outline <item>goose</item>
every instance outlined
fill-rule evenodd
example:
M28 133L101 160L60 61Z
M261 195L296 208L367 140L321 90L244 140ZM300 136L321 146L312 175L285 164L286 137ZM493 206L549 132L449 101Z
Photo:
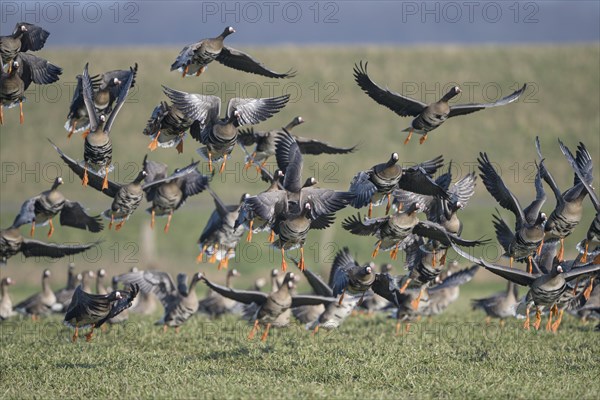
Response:
M60 304L57 304L57 300L51 288L49 281L51 274L50 270L45 269L42 274L42 291L31 296L14 306L15 311L21 314L29 316L35 321L41 316L49 315L54 310L60 310Z
M4 124L4 107L11 108L19 104L19 112L20 124L24 124L23 103L26 99L24 93L32 83L40 85L44 85L53 83L59 80L59 77L62 73L62 69L42 58L26 53L19 53L11 63L10 72L5 72L0 68L0 125Z
M486 324L489 324L491 318L499 318L501 326L503 326L505 319L516 316L516 309L518 302L518 288L517 284L511 281L508 281L506 290L489 297L477 299L472 299L471 304L473 310L482 309L486 314Z
M220 35L214 38L203 39L195 43L189 44L183 48L171 66L171 71L178 70L182 73L182 77L193 75L198 76L205 71L208 64L215 60L222 64L231 68L246 72L260 75L272 78L289 78L295 76L295 71L291 70L285 73L278 73L269 69L246 53L240 51L224 45L223 42L225 38L231 34L236 32L233 27L228 25Z
M363 65L362 61L354 66L354 73L355 81L364 92L379 104L388 108L400 116L405 117L410 116L415 117L410 126L404 130L408 135L404 142L406 145L410 140L413 132L421 135L420 144L424 143L429 132L439 127L443 122L452 117L469 114L483 109L506 105L516 101L526 91L526 84L511 94L493 103L476 103L452 105L447 103L463 91L457 86L453 87L438 101L428 105L419 101L382 88L373 82L367 74L368 61Z
M75 275L75 263L69 263L68 265L66 286L65 287L54 292L57 299L57 303L62 304L62 311L64 312L67 310L76 287L80 285L84 276L80 273Z
M180 155L183 151L183 140L185 133L193 124L195 120L186 117L184 113L175 106L162 100L154 109L142 133L152 139L148 147L153 152L157 147L165 148L176 147L177 151Z
M8 287L16 283L13 279L9 277L4 277L0 282L0 322L4 321L16 315L16 313L13 309L13 304L10 297Z
M163 85L163 90L177 108L188 118L196 122L191 125L190 132L191 136L205 146L196 151L209 162L209 171L212 172L213 162L223 160L219 172L223 172L228 157L237 143L238 133L238 127L245 125L253 125L266 120L284 108L290 98L289 94L276 97L264 98L231 98L228 103L225 117L221 118L221 100L218 96L196 94L192 94L168 88Z
M36 225L42 226L49 222L50 227L47 236L51 237L54 231L54 226L52 221L53 217L60 214L60 221L61 225L68 226L96 233L103 229L103 225L100 221L100 216L91 216L86 213L84 207L81 203L68 200L62 193L58 191L58 187L64 183L63 178L59 176L54 181L50 189L30 198L23 203L19 213L13 223L13 227L19 227L23 225L31 223L30 237L34 235Z
M20 53L24 53L28 51L37 51L43 48L50 33L42 28L36 25L23 22L18 22L15 27L11 35L4 36L0 36L0 54L3 65L11 65L11 63Z

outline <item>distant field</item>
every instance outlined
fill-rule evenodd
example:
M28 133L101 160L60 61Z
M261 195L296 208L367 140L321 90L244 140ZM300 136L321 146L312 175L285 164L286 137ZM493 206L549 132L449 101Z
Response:
M600 160L600 95L600 52L597 45L573 46L457 47L282 47L245 49L276 70L298 69L298 77L288 80L270 81L213 64L202 77L181 79L179 74L167 72L178 48L115 48L44 49L40 54L64 69L61 81L52 86L31 88L25 108L25 125L18 126L18 109L6 110L0 141L1 180L0 185L0 227L9 226L24 199L48 188L58 172L68 180L62 191L71 199L82 201L97 214L110 206L110 199L89 188L83 189L45 140L48 136L73 158L82 159L83 141L76 135L68 142L63 127L76 76L88 61L92 73L139 64L138 82L113 129L115 172L113 179L120 182L130 181L138 169L149 141L141 133L153 108L163 97L160 84L188 91L219 95L223 97L292 94L292 102L278 115L257 127L266 129L280 127L299 114L307 121L296 133L344 145L359 144L359 151L350 156L305 157L304 177L315 175L324 187L346 188L354 173L387 159L392 151L399 151L402 162L418 162L443 154L446 161L453 160L457 173L463 175L473 168L478 151L487 151L492 161L497 163L509 186L526 204L534 194L531 178L536 157L533 142L535 135L540 135L548 166L563 190L572 182L572 173L555 142L559 136L573 149L580 140L586 143L597 164ZM149 217L144 204L119 233L106 230L97 236L58 226L53 241L89 241L104 238L99 252L73 257L79 269L107 267L111 275L138 265L144 268L151 262L159 269L191 272L199 269L217 274L213 265L195 265L196 241L214 206L208 194L199 194L175 214L168 236L161 231L165 220L159 218L155 232L148 232ZM444 88L457 82L465 91L459 102L491 101L527 82L530 88L516 104L450 120L421 146L415 139L405 147L403 130L410 122L370 100L353 81L352 66L360 60L369 61L369 73L376 82L430 103L440 97ZM324 232L311 232L306 245L308 262L316 269L327 267L338 248L349 244L360 261L367 261L375 239L352 237L337 224ZM256 193L265 189L263 184L255 184L255 172L242 173L243 154L236 148L225 175L214 177L213 188L228 202L237 202L242 192ZM280 263L280 255L265 247L266 235L256 235L253 245L242 244L237 263L231 264L241 270L247 282ZM492 237L491 214L496 204L480 183L473 199L463 214L466 238ZM37 287L44 260L23 260L15 256L1 274L10 274L30 288ZM194 151L200 145L187 137L182 156L173 149L160 149L150 154L151 159L168 163L172 169L199 157ZM581 225L567 241L567 255L574 255L573 245L582 238L593 215L589 206ZM53 285L62 285L66 261L53 262ZM555 204L549 189L545 211L549 213ZM338 222L356 210L346 210L338 215ZM36 238L45 239L46 228L39 228ZM375 261L384 263L390 258L385 252ZM503 210L503 214L511 224L514 218ZM380 207L374 215L383 215Z

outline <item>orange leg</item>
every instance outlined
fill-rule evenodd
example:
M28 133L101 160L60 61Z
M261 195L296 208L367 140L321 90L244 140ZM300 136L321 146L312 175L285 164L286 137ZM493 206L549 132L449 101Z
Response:
M108 189L108 179L109 169L109 165L106 165L105 168L105 173L101 189L104 190L104 189Z
M539 307L536 307L536 314L535 318L534 327L538 331L541 324L541 311Z
M417 310L423 293L423 289L421 289L419 293L419 294L416 299L414 299L411 303L412 308L415 310Z
M404 143L405 145L408 144L411 138L413 133L413 131L412 127L409 131L408 135L405 140Z
M153 229L155 224L155 211L153 208L151 211L151 229Z
M422 144L427 140L427 133L425 134L420 138L419 143Z
M268 335L271 325L271 323L267 323L266 328L261 337L261 341L264 342L267 340Z
M258 329L259 325L259 319L255 320L254 324L248 336L248 340L252 340L254 338L255 334Z
M219 173L222 173L224 171L227 160L228 155L226 154L225 153L223 161L220 168Z
M380 239L377 243L375 248L372 253L372 258L375 258L377 255L379 251L381 245L381 241Z
M228 250L225 255L224 258L221 259L218 266L218 270L220 270L223 268L228 269L228 262L229 258L228 256L230 252L229 250Z
M148 146L148 149L152 151L156 150L156 149L158 146L158 139L160 135L161 131L159 130L154 138L150 143Z
M271 230L268 240L269 240L269 243L273 243L274 241L274 239L275 235L273 230Z
M124 225L126 221L126 219L124 218L119 222L118 222L115 228L115 231L119 231Z
M589 241L586 238L585 243L584 253L582 257L581 256L581 261L582 263L586 263L587 261L587 257L589 245Z
M405 333L407 333L407 335L410 331L411 324L412 323L408 322L407 323L405 326Z
M4 105L0 104L0 125L3 125L4 115L3 110L3 106Z
M111 213L111 219L109 224L108 229L111 230L114 222L114 214Z
M391 207L391 194L387 194L387 201L386 212L386 216L389 212Z
M256 152L253 152L251 156L248 159L244 167L244 170L248 170L254 161L254 157L256 156Z
M345 289L344 289L341 294L340 296L339 303L337 304L341 305L343 301L345 294Z
M283 272L286 272L287 268L287 264L285 260L285 251L283 247L282 246L281 251L282 259L281 268Z
M446 262L447 250L448 252L447 248L444 252L444 253L441 259L440 260L440 266L446 265L445 264Z
M392 260L396 260L398 255L400 242L398 242L395 247L390 254L390 256Z
M203 246L199 255L197 256L196 261L198 263L202 262L203 257L205 253L207 246L208 245L203 245Z
M547 323L545 327L546 332L547 331L551 331L552 327L552 318L554 314L554 310L556 306L554 305L550 310Z
M76 129L77 121L75 120L72 125L70 129L69 133L67 137L67 139L70 139Z
M436 255L435 249L432 254L432 266L435 267L436 267L437 264Z
M208 162L209 172L211 172L211 174L213 170L212 161L212 153L210 152L208 152Z
M578 288L581 277L581 276L577 278L575 282L573 291L573 295L576 295L577 293Z
M317 324L314 329L312 333L312 336L314 336L318 333L320 325L318 324Z
M304 271L305 267L304 255L304 251L303 247L300 248L301 256L299 266L300 270L303 271Z
M199 69L196 73L196 77L200 76L204 71L206 67L203 67Z
M73 334L72 341L73 343L77 341L78 337L78 326L76 323L75 329L74 336Z
M552 326L552 331L555 332L557 331L562 321L562 319L564 312L564 308L562 311L561 309L558 317Z
M87 161L84 166L84 175L82 180L82 184L84 187L88 185L89 180L87 170Z
M541 253L544 242L543 238L542 240L538 246L537 250L536 250L538 257Z
M249 231L246 240L247 242L251 242L252 241L253 229L253 220L250 220L249 225Z
M183 69L182 78L186 78L184 77L186 76L189 69L189 65L188 65Z
M30 236L33 237L35 232L35 221L36 220L32 221L32 225L30 231Z
M83 140L84 139L90 134L90 129L88 129L84 131L81 136L82 136Z
M401 294L404 293L410 283L412 279L408 278L404 285L400 288L400 292Z
M371 201L369 204L368 214L368 218L371 218L373 209L373 204Z
M176 149L178 153L179 154L183 153L183 139L181 139L178 144L177 143Z
M167 222L164 228L164 233L168 233L170 225L171 219L172 219L173 211L170 211L170 212L167 218Z
M584 289L583 295L586 300L589 300L593 287L594 278L591 278L589 284L585 290Z
M491 318L492 317L488 316L485 318L485 322L486 326L489 326L491 323Z
M560 263L564 258L564 238L560 238L560 248L557 256Z
M93 335L93 333L95 325L93 323L91 326L91 329L89 333L85 335L86 341L87 342L91 342Z
M49 226L50 226L49 230L47 234L47 236L49 239L52 235L54 231L54 227L52 219L50 219L49 222Z
M513 265L514 258L512 257L510 257L509 260L509 268L512 269Z
M168 329L168 326L165 324L164 323L162 331L164 335L167 331Z
M23 108L22 100L19 101L20 117L20 124L22 124L24 123L24 119Z
M397 320L395 330L395 336L399 336L401 329L401 324L400 320Z
M530 255L528 258L528 273L530 273L531 275L533 267L532 262L532 258Z
M526 311L526 318L524 322L524 329L529 330L530 328L530 308L531 307L527 306Z

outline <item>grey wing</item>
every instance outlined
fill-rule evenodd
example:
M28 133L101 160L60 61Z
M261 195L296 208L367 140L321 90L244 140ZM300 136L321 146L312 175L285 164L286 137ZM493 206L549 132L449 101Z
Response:
M333 277L332 290L334 296L337 296L345 291L350 281L347 268L341 267L336 269Z
M508 225L500 215L498 210L496 208L496 214L493 215L493 223L496 235L498 241L507 253L511 244L515 239L515 235Z
M417 165L418 166L409 167L405 168L403 173L399 181L398 188L425 195L433 196L445 199L449 197L448 193L432 179L429 173L422 167Z
M35 217L35 203L39 196L35 196L25 201L22 205L19 213L16 217L12 225L14 227L19 227L23 225L28 224L34 221Z
M558 205L565 202L564 201L562 194L557 185L553 177L550 172L546 168L544 162L544 157L542 156L541 149L540 141L537 135L535 141L536 149L537 153L540 160L538 168L539 168L539 172L544 181L549 185L555 196Z
M451 201L455 202L461 202L462 206L466 206L468 202L473 195L475 190L477 176L476 176L475 172L471 172L455 183L450 187L449 192Z
M368 61L363 65L362 61L354 66L354 76L355 80L359 86L365 93L379 104L388 108L401 116L416 116L422 112L427 105L421 102L391 91L382 88L373 82L367 74L367 69Z
M218 97L209 95L193 94L169 88L163 85L163 91L171 100L174 106L178 109L188 118L199 122L201 130L205 127L207 123L215 122L219 119L221 108L221 99Z
M394 199L393 202L395 204L400 204L402 209L407 209L411 205L415 203L420 203L423 207L423 209L427 214L429 220L429 214L428 212L434 203L435 197L426 195L423 195L412 192L406 190L398 189L393 192Z
M506 105L511 103L515 101L523 94L526 89L527 85L525 83L521 88L509 95L495 102L491 103L478 103L462 104L451 106L449 115L448 116L449 118L455 116L464 115L478 111L483 109L488 108Z
M513 194L506 186L501 178L492 165L486 153L480 153L478 159L480 172L480 177L488 191L502 207L512 212L517 217L517 226L521 225L526 218L517 198Z
M35 51L42 49L50 33L42 28L38 26L27 23L21 22L17 24L15 30L20 28L20 26L25 25L27 30L23 35L21 39L21 45L20 52Z
M88 169L88 185L110 197L114 198L121 187L122 186L109 180L108 181L108 189L102 190L102 186L104 177L99 175L92 169ZM84 173L84 167L68 156L49 139L48 140L59 154L59 155L71 170L81 179L83 179Z
M306 188L301 190L301 199L302 203L309 202L311 206L310 215L311 219L315 220L320 216L328 214L332 214L344 208L356 197L352 192L345 192L328 189L318 189Z
M124 84L119 85L118 90L118 98L117 96L116 104L112 110L109 117L104 126L104 132L109 133L116 117L119 112L124 104L129 91L132 86L134 79L136 74L133 68L130 68L129 74L127 79ZM137 69L137 63L136 66Z
M360 213L356 216L353 215L349 217L342 221L342 227L346 230L352 233L357 235L366 236L375 235L379 231L381 227L387 220L387 218L361 219Z
M59 77L62 73L62 69L42 58L26 53L19 53L15 59L20 63L19 74L25 85L26 90L31 82L38 84L48 84L53 83L59 80Z
M95 132L98 128L98 116L96 112L94 101L94 91L92 81L90 77L88 69L90 63L86 63L82 76L82 92L85 106L89 117L90 123L90 131Z
M118 282L122 282L126 285L138 285L140 290L144 293L154 293L161 302L165 308L168 306L177 295L177 289L170 275L166 272L154 271L138 271L122 274L117 277Z
M169 112L169 107L167 103L163 101L158 105L154 109L147 123L146 127L143 132L144 135L150 136L154 135L161 129L161 125L163 120Z
M412 232L417 235L425 237L439 242L446 246L450 246L452 242L462 246L473 247L488 242L486 241L478 240L472 241L463 239L458 236L446 231L444 227L436 223L429 221L422 221L413 227Z
M302 272L306 278L312 288L317 295L331 297L333 296L333 292L331 288L317 275L308 269L304 269Z
M585 187L588 193L596 211L599 212L600 210L600 200L591 185L591 178L594 178L591 174L591 167L589 176L582 171L577 163L576 159L568 148L559 140L559 144L562 152L567 159L569 163L572 167L575 173L579 180Z
M238 130L238 136L237 138L239 143L244 146L249 146L255 144L259 139L259 138L263 137L268 133L264 132L259 132L255 131L253 127L242 130Z
M348 247L345 247L336 254L330 271L329 284L333 291L334 297L341 293L344 288L347 287L348 279L347 270L355 266L359 265L351 255ZM336 283L337 281L337 291L336 293Z
M350 147L349 148L335 147L325 142L320 141L315 139L311 139L303 137L294 136L302 154L320 155L321 154L345 154L353 152L356 148L356 146Z
M459 286L464 284L470 281L476 274L480 267L478 264L476 264L468 268L462 270L451 275L447 278L441 283L427 290L431 293L447 288Z
M290 78L295 76L296 73L292 68L285 73L278 73L269 69L246 53L240 51L226 46L224 46L215 60L229 67L235 69L272 78Z
M285 107L290 97L289 93L278 97L262 98L233 98L229 101L227 109L227 117L231 117L236 111L238 115L238 125L253 125L266 120L271 117Z
M361 171L352 180L348 191L354 193L355 197L351 203L352 206L356 208L361 208L369 204L373 195L377 192L377 187L371 182L370 177L370 173L367 171Z
M292 295L292 302L291 307L293 308L303 306L315 305L332 303L336 301L336 299L332 297L327 297L315 295Z
M543 187L540 168L537 173L534 181L536 190L536 197L529 206L524 209L523 212L527 221L530 223L534 223L536 220L546 199L546 195ZM521 228L518 225L517 229Z
M276 158L279 169L284 173L283 187L287 190L293 193L297 193L302 189L301 175L303 167L303 158L297 143L293 137L288 131L283 134L278 136L276 140Z
M107 295L98 295L87 293L83 290L80 284L75 290L70 304L65 315L64 320L69 321L73 319L81 319L84 317L94 320L99 320L105 317L109 313L111 304Z
M40 257L61 258L66 256L80 253L92 247L96 246L98 242L81 245L63 245L52 243L47 243L31 239L24 239L21 248L22 253L26 257Z
M182 186L183 194L182 203L188 197L200 193L206 189L209 185L211 177L202 174L194 167L193 171L190 172L181 178L182 182Z
M60 221L61 225L74 227L81 229L86 229L94 233L101 232L104 226L101 222L101 217L99 216L92 217L86 213L82 205L78 202L66 201L60 213Z
M131 73L133 73L133 78L129 88L130 89L134 87L136 82L135 80L137 73L138 69L138 65L136 62L135 65L128 70L115 70L103 73L101 78L108 88L110 93L111 102L119 98L122 87L127 84ZM121 83L117 85L111 84L115 78Z
M236 290L223 286L215 284L203 277L202 279L209 288L225 297L235 300L241 303L248 304L255 303L261 305L265 303L268 298L268 294L261 292L256 291Z
M193 57L198 48L202 45L203 41L195 43L185 46L178 55L175 61L171 66L170 70L173 71L186 66L190 64Z
M138 285L132 284L128 291L120 290L119 291L122 296L122 298L112 303L108 314L95 325L96 328L104 324L109 319L113 318L132 306L133 301L137 296L140 290Z
M246 199L245 203L249 209L255 214L266 221L270 221L274 219L276 215L283 213L287 207L287 195L285 191L280 190L278 191L264 192Z

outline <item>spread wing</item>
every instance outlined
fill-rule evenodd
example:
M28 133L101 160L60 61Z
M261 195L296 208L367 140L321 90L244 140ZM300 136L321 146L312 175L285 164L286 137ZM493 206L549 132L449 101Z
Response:
M209 95L193 94L169 88L163 85L163 91L171 100L174 106L182 112L187 118L198 121L200 132L207 124L216 122L219 118L221 110L221 99L218 97Z
M32 81L37 84L48 84L53 83L59 80L59 77L62 73L62 69L44 59L28 53L19 53L16 58L19 63L19 68L18 72L24 83L25 91Z
M268 298L268 294L261 292L257 291L237 290L223 286L215 284L211 282L204 277L202 279L209 288L223 296L237 301L241 303L248 304L257 303L255 304L261 305L265 303Z
M357 216L353 215L349 217L342 221L342 227L347 230L354 234L358 235L365 236L375 235L381 228L381 227L388 219L387 217L370 219L361 219L360 212Z
M109 180L108 181L108 189L102 190L102 186L104 177L99 175L92 169L88 169L88 185L110 197L114 198L121 187L122 186ZM73 159L68 156L49 139L48 140L59 154L59 155L67 165L79 178L83 179L84 173L84 167Z
M355 64L354 69L354 77L356 82L365 93L379 104L385 106L399 115L404 117L409 116L417 116L428 106L421 102L391 91L382 88L372 81L367 74L367 69L368 61L363 65L362 60L359 64Z
M371 182L370 177L370 173L367 171L360 171L352 180L349 188L349 192L353 192L355 196L354 199L351 203L352 206L356 208L360 208L364 207L369 204L373 195L377 192L377 187Z
M23 25L26 27L27 31L23 33L21 40L21 45L20 52L35 51L42 49L46 41L50 34L49 32L38 26L24 22L20 22L16 24L14 33Z
M224 46L215 60L231 68L246 72L264 76L271 78L290 78L295 76L296 73L292 68L285 73L278 73L269 69L246 53L240 51L226 46Z
M88 230L95 233L102 231L103 227L100 216L91 216L86 213L84 207L78 202L66 201L60 213L60 221L61 225L73 227L80 229Z
M165 308L178 296L178 291L170 275L166 272L154 271L139 271L122 274L117 277L117 281L127 285L137 285L142 293L152 293L156 295Z
M495 102L491 103L476 103L453 105L450 109L449 118L456 116L469 114L483 109L488 108L506 105L511 103L515 101L523 94L526 89L527 85L525 83L521 88L509 95Z
M464 284L470 281L476 274L480 267L480 266L476 264L468 268L464 269L451 275L442 281L443 282L429 289L428 288L429 293L433 293L440 290L453 287L459 286Z
M24 239L21 247L21 251L25 257L42 257L59 258L80 253L97 245L99 242L92 243L81 245L63 245L52 243L47 243L31 239Z
M290 97L289 93L278 97L262 98L233 98L229 101L227 109L227 117L232 117L236 111L238 116L237 120L239 125L255 125L271 117L285 107Z
M276 142L276 156L278 167L284 174L283 187L287 190L293 193L299 193L302 187L301 177L303 165L303 157L298 146L293 136L287 132L278 136Z
M39 196L35 196L25 201L22 205L19 213L16 217L13 223L12 227L19 227L23 225L31 223L35 218L35 203Z
M311 139L303 137L294 136L302 154L320 155L321 154L345 154L353 152L356 148L356 146L350 147L348 148L336 147L329 144L315 139Z
M136 73L131 67L126 81L114 89L118 89L118 96L116 102L116 104L112 110L109 117L104 126L104 131L108 133L111 129L115 119L124 104L129 91L133 84ZM136 68L137 70L137 63Z

